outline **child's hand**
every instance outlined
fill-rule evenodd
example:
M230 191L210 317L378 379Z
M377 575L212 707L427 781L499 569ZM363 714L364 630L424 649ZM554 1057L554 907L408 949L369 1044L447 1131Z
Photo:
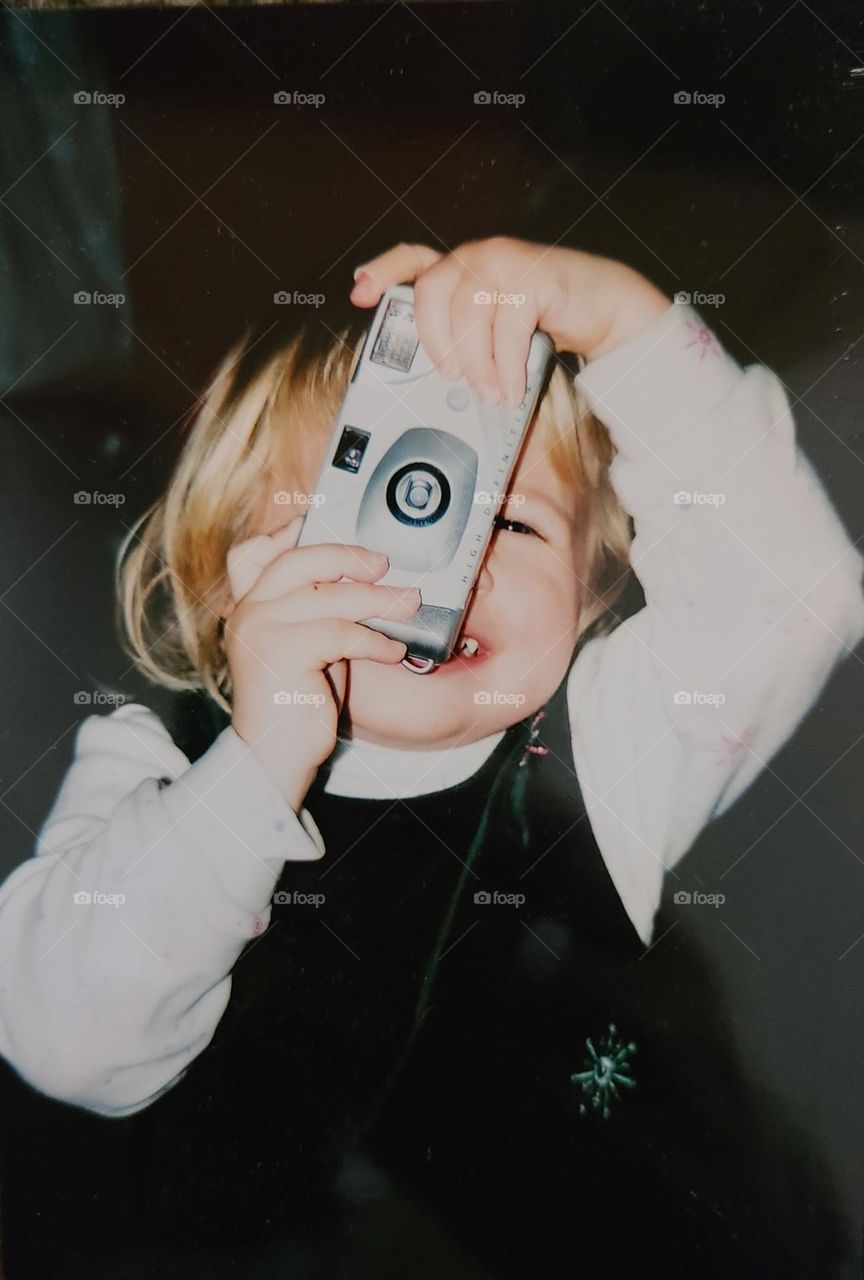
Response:
M398 283L414 284L416 325L423 348L445 376L465 376L475 393L493 403L520 404L525 394L525 373L530 340L535 327L550 335L557 351L580 352L590 360L608 352L671 305L671 301L639 273L619 262L566 248L536 244L501 236L465 243L445 256L424 245L400 244L358 269L350 300L359 306L375 306L386 289Z
M327 544L296 548L302 515L274 534L249 539L228 551L228 574L234 602L226 609L225 646L233 687L233 727L273 776L292 808L298 812L319 767L333 750L346 687L347 657L396 664L405 656L407 646L361 624L360 619L385 616L403 621L411 617L420 605L420 591L374 585L388 570L387 558L360 546Z

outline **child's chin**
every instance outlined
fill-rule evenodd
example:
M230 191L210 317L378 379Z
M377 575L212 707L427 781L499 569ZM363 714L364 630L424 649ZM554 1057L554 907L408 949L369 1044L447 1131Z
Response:
M397 735L418 748L451 737L457 740L470 740L493 732L495 728L490 722L490 707L475 704L474 693L478 685L471 679L440 679L437 671L422 675L410 672L399 664L391 666L366 660L352 661L348 698L350 715L355 725L364 724L390 736Z

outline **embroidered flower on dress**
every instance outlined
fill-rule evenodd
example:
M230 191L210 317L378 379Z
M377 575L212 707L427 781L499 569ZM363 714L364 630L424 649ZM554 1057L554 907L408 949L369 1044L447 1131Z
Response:
M630 1075L629 1056L638 1050L635 1042L626 1043L618 1039L615 1025L610 1023L608 1035L600 1038L597 1050L591 1038L585 1038L590 1057L585 1063L586 1070L570 1075L571 1083L581 1084L583 1093L590 1101L592 1109L601 1111L603 1119L608 1119L610 1103L619 1096L619 1086L631 1089L636 1087L636 1082ZM580 1105L580 1115L587 1115L588 1108L584 1100Z

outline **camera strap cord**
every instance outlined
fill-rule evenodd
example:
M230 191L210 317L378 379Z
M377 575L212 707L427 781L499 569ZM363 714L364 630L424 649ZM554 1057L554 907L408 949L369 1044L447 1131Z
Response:
M426 966L408 1038L376 1101L363 1124L356 1127L353 1137L354 1143L362 1141L378 1117L408 1060L429 1009L429 1003L440 962L443 958L455 915L467 881L485 843L493 813L505 788L511 783L510 801L523 846L527 849L528 829L525 795L529 771L525 766L533 757L546 754L546 748L535 745L538 735L538 726L545 713L541 711L534 715L530 724L525 720L514 726L513 743L502 762L489 793L467 855Z

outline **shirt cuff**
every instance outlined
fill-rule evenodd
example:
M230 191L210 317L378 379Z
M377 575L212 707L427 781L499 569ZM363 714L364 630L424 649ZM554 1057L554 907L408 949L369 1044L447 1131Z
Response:
M285 860L319 860L326 852L322 836L310 813L302 807L298 817L250 747L228 725L203 756L161 792L164 806L172 822L171 835L200 851L212 865L226 891L253 911L268 901Z
M575 385L583 392L593 413L609 428L617 451L633 458L656 453L664 440L673 437L710 411L735 388L743 373L738 364L725 352L714 333L692 306L673 303L623 344L588 365L574 378Z

